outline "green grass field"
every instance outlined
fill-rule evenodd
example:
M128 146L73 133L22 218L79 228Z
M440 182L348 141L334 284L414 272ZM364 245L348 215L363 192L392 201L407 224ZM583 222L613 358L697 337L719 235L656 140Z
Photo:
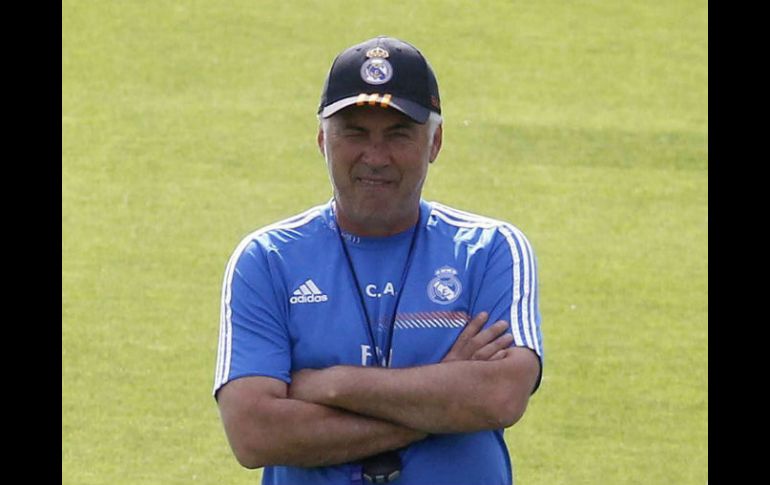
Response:
M524 419L506 432L517 485L637 484L706 484L708 477L708 9L704 1L393 1L384 3L333 1L64 1L62 5L62 472L63 484L256 484L261 473L240 468L229 450L211 392L218 334L220 285L226 261L243 234L327 200L331 193L323 161L315 146L317 103L328 67L339 50L372 36L385 33L409 40L425 53L439 77L445 121L443 151L429 174L424 197L512 222L526 232L538 255L546 362L545 378Z

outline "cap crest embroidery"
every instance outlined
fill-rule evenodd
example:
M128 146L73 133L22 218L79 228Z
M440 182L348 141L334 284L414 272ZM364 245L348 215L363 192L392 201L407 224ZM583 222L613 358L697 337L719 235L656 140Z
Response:
M366 52L366 57L369 58L381 58L385 59L385 58L389 57L389 55L388 51L381 47L378 46Z
M383 84L389 81L393 75L393 69L391 64L385 58L379 57L374 57L365 61L361 67L360 74L362 79L368 84L377 85ZM383 50L386 54L387 52Z

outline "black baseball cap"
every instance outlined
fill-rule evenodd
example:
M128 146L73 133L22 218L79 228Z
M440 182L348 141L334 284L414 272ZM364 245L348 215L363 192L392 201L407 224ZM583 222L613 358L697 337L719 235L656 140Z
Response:
M335 58L325 83L318 112L321 117L327 118L344 108L356 104L360 106L367 105L395 108L421 124L426 122L431 112L441 113L437 81L430 65L417 48L406 42L392 37L378 36L344 50Z

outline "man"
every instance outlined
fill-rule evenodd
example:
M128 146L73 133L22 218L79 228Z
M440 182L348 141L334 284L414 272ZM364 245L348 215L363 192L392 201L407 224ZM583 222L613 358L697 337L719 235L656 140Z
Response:
M542 351L535 257L526 237L513 226L423 200L420 195L429 168L443 145L438 85L430 65L414 46L390 37L377 37L343 51L335 60L325 84L319 111L318 145L327 162L334 195L330 202L252 233L241 241L228 263L223 284L221 328L214 391L229 442L238 461L247 468L264 467L263 484L358 484L366 482L404 484L512 484L512 471L502 431L520 419L541 378Z

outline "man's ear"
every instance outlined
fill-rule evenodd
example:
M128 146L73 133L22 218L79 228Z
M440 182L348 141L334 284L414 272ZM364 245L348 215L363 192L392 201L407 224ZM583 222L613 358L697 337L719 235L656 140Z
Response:
M322 124L319 124L319 127L317 137L317 144L320 151L325 160L326 157L324 141L325 137Z
M431 145L430 160L429 158L430 163L433 163L437 157L442 146L443 136L443 122L437 126L435 131Z

